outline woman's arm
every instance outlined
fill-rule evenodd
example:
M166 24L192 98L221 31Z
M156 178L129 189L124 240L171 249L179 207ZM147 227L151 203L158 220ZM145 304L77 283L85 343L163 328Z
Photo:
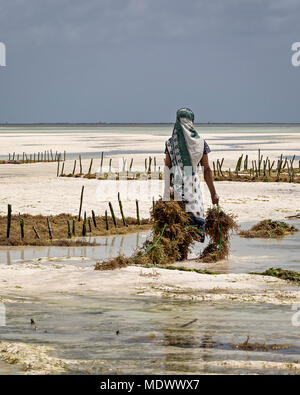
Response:
M219 197L215 189L213 178L211 169L209 165L208 155L206 154L204 154L202 158L200 163L203 168L203 172L205 181L210 191L212 203L218 205L219 203Z
M170 157L167 151L165 159L165 165L170 169L171 169L172 165Z

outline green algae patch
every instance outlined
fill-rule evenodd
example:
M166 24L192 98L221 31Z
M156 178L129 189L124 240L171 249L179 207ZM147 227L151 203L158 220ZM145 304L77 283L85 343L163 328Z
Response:
M200 274L215 275L220 274L222 273L216 272L215 272L207 270L191 268L183 267L184 266L179 267L173 266L155 266L162 269L173 270L188 272L194 272Z
M276 277L280 279L293 282L300 283L300 273L294 271L286 270L279 268L271 268L261 273L256 272L248 273L250 274L267 276Z
M281 238L294 233L299 230L293 226L286 223L282 221L273 221L270 219L261 221L249 229L251 230L244 230L238 233L241 237L250 238Z

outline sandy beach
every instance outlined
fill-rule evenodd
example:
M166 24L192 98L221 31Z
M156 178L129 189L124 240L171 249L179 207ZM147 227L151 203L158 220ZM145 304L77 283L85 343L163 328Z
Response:
M0 214L5 215L7 211L7 204L12 204L15 213L41 214L46 215L63 213L78 214L81 189L85 185L84 210L89 211L93 209L99 214L103 215L108 206L108 201L117 202L117 193L120 189L123 198L125 214L129 216L135 216L135 195L131 194L132 189L142 187L139 197L142 202L141 209L141 215L146 219L149 215L149 210L152 204L152 197L158 199L163 193L163 182L156 181L152 190L148 191L148 185L140 181L127 181L126 188L121 189L121 183L112 188L108 181L68 178L56 178L56 163L43 164L2 165L2 172L0 180ZM216 184L217 191L220 196L220 203L224 209L232 212L237 215L239 221L258 220L265 218L280 219L299 212L300 185L287 183L252 183L228 182L224 181ZM207 209L211 204L209 192L205 184L205 203ZM127 201L124 197L130 193L131 201ZM120 215L116 204L116 213Z

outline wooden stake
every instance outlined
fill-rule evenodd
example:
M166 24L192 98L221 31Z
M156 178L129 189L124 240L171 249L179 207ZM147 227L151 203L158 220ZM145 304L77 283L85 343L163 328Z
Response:
M11 220L12 206L9 204L8 205L7 223L7 238L11 237L10 236L11 222Z
M133 159L132 157L129 168L130 173L132 171Z
M86 222L84 219L82 227L82 236L85 237L87 232L86 229Z
M60 162L58 157L57 168L57 177L59 177L59 176Z
M63 162L62 166L61 175L59 176L63 176L64 174L64 170L65 162Z
M118 193L118 198L119 206L122 218L123 224L126 228L128 226L126 222L126 221L123 210L122 202L120 198L120 193Z
M21 237L23 240L25 236L25 232L24 230L25 224L24 219L20 219L20 227L21 233Z
M149 159L148 172L150 175L151 171L152 158L150 155Z
M109 206L113 222L115 227L117 227L117 223L113 208L112 204L110 203L112 202L109 202Z
M107 210L105 210L105 216L106 230L109 230L109 224L108 219Z
M37 239L40 239L40 237L35 227L36 226L33 226L33 230L35 234Z
M97 228L97 225L96 218L94 210L92 210L92 216L94 227Z
M104 152L101 153L100 167L100 171L102 174L103 162L104 156Z
M75 159L74 164L72 175L74 175L76 170L76 161Z
M90 165L88 173L90 176L91 173L93 161L93 157L90 162Z
M47 223L49 235L50 240L54 239L53 238L51 225L48 217L47 219Z
M72 238L71 227L70 222L71 221L67 220L68 235L68 238L71 239Z
M81 155L79 155L80 171L80 176L82 173L82 166Z
M140 225L141 225L139 210L139 203L137 199L136 200L136 208L137 224Z
M84 187L83 185L82 188L81 193L80 204L79 211L78 220L80 223L81 219L81 214L83 201Z

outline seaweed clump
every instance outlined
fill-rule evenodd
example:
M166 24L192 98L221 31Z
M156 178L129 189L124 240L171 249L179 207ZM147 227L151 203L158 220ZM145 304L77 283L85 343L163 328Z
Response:
M232 344L231 346L232 348L247 351L262 351L279 350L286 349L290 347L290 344L267 344L258 342L250 343L249 340L249 336L246 341L242 343Z
M154 240L162 235L158 244L161 248L151 250L148 255L154 264L164 263L162 264L172 263L186 259L190 250L192 243L196 241L201 241L202 235L196 227L189 226L190 220L190 216L185 210L184 203L171 200L171 201L158 200L151 211L151 217L154 222Z
M230 239L232 232L238 230L238 226L234 215L226 213L218 207L214 207L209 209L208 209L206 217L206 232L210 239L210 243L208 245L203 251L200 257L200 261L208 263L215 262L227 258L229 254L230 248Z
M191 246L194 241L201 241L202 235L196 228L189 226L190 220L189 214L185 212L183 203L175 201L164 201L160 198L153 206L151 213L151 218L154 224L151 238L147 240L141 248L136 252L134 256L127 258L120 256L106 262L96 264L95 270L109 270L131 264L147 266L158 265L169 265L177 261L181 261L186 259Z
M95 266L95 270L99 270L103 271L108 270L114 270L118 268L123 268L128 266L129 262L129 258L123 257L125 256L120 255L120 256L105 262L97 262Z
M276 277L280 279L289 281L294 282L300 283L300 273L294 271L281 269L282 268L271 268L261 273L253 272L249 274L252 274L268 276Z
M244 230L239 233L240 236L247 238L280 238L290 234L293 234L299 230L293 226L291 226L286 223L282 221L273 221L270 219L261 221L249 229L251 230Z

